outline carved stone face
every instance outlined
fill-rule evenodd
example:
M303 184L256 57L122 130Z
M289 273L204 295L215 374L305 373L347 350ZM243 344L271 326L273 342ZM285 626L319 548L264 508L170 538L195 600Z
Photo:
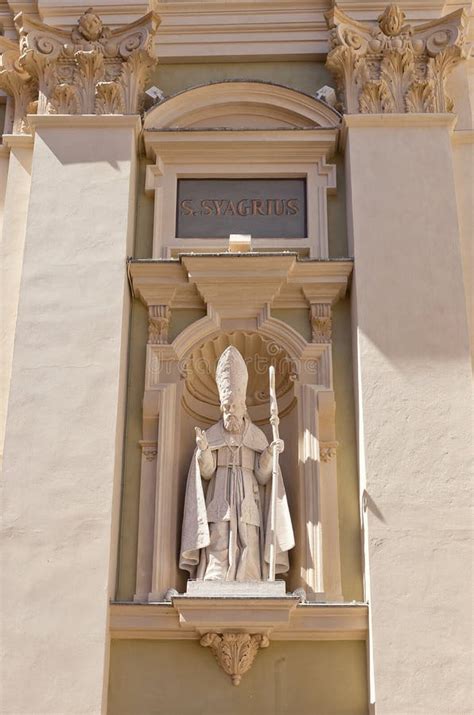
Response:
M230 432L239 432L242 430L244 423L244 418L246 411L246 407L245 402L238 401L238 402L227 401L221 404L221 410L223 417L224 428Z
M96 41L101 37L103 26L101 19L89 8L80 18L78 24L79 31L84 38L89 41Z

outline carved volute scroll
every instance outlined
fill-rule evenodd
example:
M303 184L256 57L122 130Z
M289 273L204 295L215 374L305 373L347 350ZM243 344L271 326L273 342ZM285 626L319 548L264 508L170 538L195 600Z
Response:
M153 56L153 41L159 22L156 16L151 13L123 28L113 31L103 25L100 18L90 7L79 19L75 28L69 32L45 24L19 13L15 19L20 38L18 51L15 44L2 38L0 44L2 63L0 70L0 86L15 98L15 133L25 132L25 114L34 110L39 114L133 114L139 111L146 79L156 61ZM38 107L28 106L36 94Z
M37 83L27 72L23 70L19 63L20 54L17 43L0 36L0 88L13 98L14 102L13 133L18 134L27 133L29 130L26 117L27 113L31 112L35 109L32 104L37 96Z
M440 19L414 27L405 23L405 14L397 5L389 5L379 17L377 26L353 20L336 6L325 15L330 31L330 44L332 48L327 57L327 66L335 76L342 110L347 114L394 113L420 113L451 112L453 108L452 100L447 96L445 86L447 76L455 66L465 55L465 30L467 19L463 10L456 11Z

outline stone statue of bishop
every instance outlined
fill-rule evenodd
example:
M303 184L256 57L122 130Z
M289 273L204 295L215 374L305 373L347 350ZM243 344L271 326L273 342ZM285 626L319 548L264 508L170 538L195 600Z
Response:
M219 393L222 419L205 432L196 427L196 447L189 470L186 492L182 533L180 568L188 570L192 579L247 582L267 580L272 536L269 523L269 514L271 499L272 449L283 452L284 444L281 439L269 445L263 431L251 422L246 409L247 368L244 360L236 347L230 346L221 354L216 371L216 380ZM276 505L276 573L285 573L289 567L288 552L294 545L294 536L282 477L279 472Z

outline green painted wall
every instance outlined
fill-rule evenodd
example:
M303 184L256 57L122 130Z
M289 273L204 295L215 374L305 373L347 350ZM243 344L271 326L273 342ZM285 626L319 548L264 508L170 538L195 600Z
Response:
M239 687L233 686L228 678L218 666L209 650L204 648L196 641L144 641L125 640L112 642L108 715L368 715L365 664L365 643L353 641L325 642L272 642L268 648L260 650L252 668L243 678Z
M293 61L291 62L245 62L174 64L159 64L149 80L149 86L158 86L167 97L192 87L208 83L234 79L247 80L258 80L280 84L312 95L324 84L334 85L334 81L322 62L310 61Z
M294 715L366 715L367 708L365 643L359 642L275 642L260 652L254 666L236 689L217 666L211 654L194 641L129 641L112 641L108 715ZM335 306L333 325L334 384L337 404L338 472L340 528L343 593L346 600L360 600L363 596L356 457L349 299ZM147 319L146 311L139 301L133 301L131 318L127 414L118 573L116 597L120 600L132 600L135 588L140 466L141 454L138 444L141 434ZM323 65L316 62L245 63L160 65L150 81L169 95L206 82L237 78L271 81L313 94L323 84L333 84ZM342 157L336 156L333 160L337 167L337 193L328 197L330 257L347 256L344 171ZM154 201L143 192L147 159L140 159L137 195L136 236L134 253L136 257L151 257ZM308 340L311 334L307 310L281 310L272 312L275 316L291 325ZM175 310L171 317L170 338L174 339L185 327L205 314L202 310Z

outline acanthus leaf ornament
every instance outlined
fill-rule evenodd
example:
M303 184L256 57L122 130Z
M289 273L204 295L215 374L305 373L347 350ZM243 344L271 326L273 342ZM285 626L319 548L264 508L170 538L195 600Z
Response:
M397 5L389 5L379 17L377 26L353 20L336 6L325 15L330 31L330 43L332 48L327 57L327 66L335 75L341 108L348 114L361 113L450 112L453 107L452 102L446 94L445 85L448 74L465 57L465 35L466 15L462 9L437 20L417 26L405 24L405 15Z
M37 114L134 114L139 112L146 78L156 61L153 55L153 40L160 20L152 12L126 27L115 30L105 27L97 14L90 7L79 19L75 28L70 32L43 23L19 13L15 19L19 37L19 49L10 41L0 37L0 81L2 88L14 97L15 103L14 133L25 131L25 116L32 101L37 97Z
M237 686L240 684L242 676L250 669L260 648L265 648L269 646L269 640L267 636L259 634L240 633L207 633L201 637L200 644L204 647L210 647L213 654L218 664L231 679L233 685Z

